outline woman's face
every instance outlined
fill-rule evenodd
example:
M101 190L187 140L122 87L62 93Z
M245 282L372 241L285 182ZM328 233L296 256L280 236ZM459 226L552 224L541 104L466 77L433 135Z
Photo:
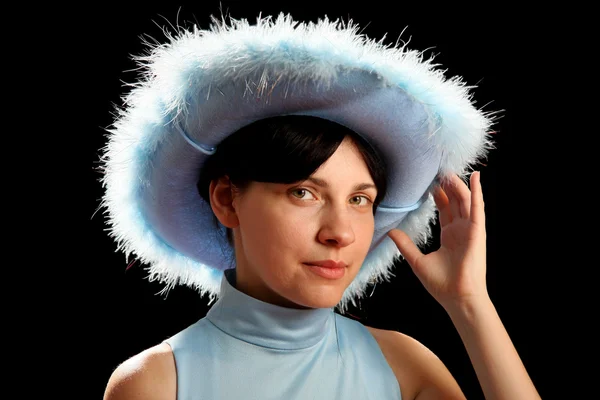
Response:
M317 182L309 180L294 184L278 184L253 182L241 196L233 195L232 205L236 218L229 220L234 231L237 276L236 289L260 300L285 307L302 308L322 308L335 306L358 272L367 254L374 232L373 202L376 198L377 192L364 160L352 141L347 137L333 154L312 176ZM323 277L305 264L323 260L344 261L347 265L341 277L334 279ZM356 188L364 183L372 187Z

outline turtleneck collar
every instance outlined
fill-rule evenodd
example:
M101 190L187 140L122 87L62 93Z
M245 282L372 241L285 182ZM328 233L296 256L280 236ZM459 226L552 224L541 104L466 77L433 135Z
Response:
M334 317L333 308L299 309L289 308L267 303L252 297L236 289L235 276L235 269L229 269L224 272L221 282L219 297L205 317L218 328L226 333L243 341L263 347L286 350L300 349L309 347L317 343L325 336Z

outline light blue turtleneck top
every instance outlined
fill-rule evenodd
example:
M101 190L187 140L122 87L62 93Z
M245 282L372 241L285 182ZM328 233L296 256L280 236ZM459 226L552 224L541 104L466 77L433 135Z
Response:
M263 302L235 289L235 269L230 269L223 275L219 297L205 317L166 340L173 350L177 373L177 400L203 399L286 400L342 400L374 400L401 399L399 384L374 337L361 323L333 312L333 308L321 308L304 310L283 307Z

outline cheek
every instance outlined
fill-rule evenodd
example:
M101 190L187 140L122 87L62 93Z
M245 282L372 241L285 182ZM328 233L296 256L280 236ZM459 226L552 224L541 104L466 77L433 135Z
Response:
M358 216L353 226L355 237L355 241L353 244L352 255L357 260L362 258L364 260L368 252L371 245L374 233L374 229L375 225L373 216L365 214L364 215Z
M313 236L313 228L310 224L314 224L314 219L308 217L297 210L286 210L282 209L278 212L273 210L264 218L268 221L269 229L265 234L267 242L272 244L271 251L276 252L275 257L282 257L287 254L294 257L305 255L308 245L311 243L309 239Z
M360 231L364 237L365 236L370 242L372 240L374 233L375 222L373 216L366 216L360 220Z
M293 209L284 207L280 204L276 206L262 205L247 209L240 221L246 256L257 263L275 263L284 261L285 257L304 257L309 251L310 238L314 236L313 229L310 225L314 219L297 207Z

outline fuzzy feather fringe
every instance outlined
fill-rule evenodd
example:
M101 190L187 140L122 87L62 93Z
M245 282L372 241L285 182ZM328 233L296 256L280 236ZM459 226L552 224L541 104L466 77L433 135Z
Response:
M103 157L105 195L101 204L107 209L110 232L125 255L136 254L140 262L150 265L150 279L166 283L165 292L177 284L189 285L213 300L218 293L222 271L185 257L159 238L144 218L138 202L140 189L148 184L153 154L167 138L163 128L175 119L182 120L193 118L189 88L194 87L193 94L204 89L211 95L220 84L239 80L260 70L264 77L253 90L263 94L271 89L267 83L278 77L292 84L314 79L327 87L337 78L340 64L348 69L359 69L375 72L386 84L399 86L430 108L432 125L431 136L438 149L444 149L438 177L442 179L454 173L464 177L470 168L493 147L488 133L495 113L480 111L473 106L470 88L458 76L447 80L431 59L424 59L421 52L409 50L403 45L388 46L359 34L359 27L351 22L320 20L316 23L300 23L281 13L277 18L260 17L253 26L245 20L231 20L230 25L213 18L214 25L208 30L179 31L175 36L166 33L170 41L165 44L147 44L148 52L136 58L140 66L141 78L133 84L113 125ZM387 238L370 253L357 277L347 289L337 309L342 313L364 296L369 285L390 279L393 262L401 255L391 239ZM398 227L408 233L418 246L425 244L432 233L430 225L437 215L431 195L420 208L409 213ZM323 58L291 57L289 49L300 49ZM198 69L211 79L203 80L198 77ZM273 60L265 70L264 61Z

